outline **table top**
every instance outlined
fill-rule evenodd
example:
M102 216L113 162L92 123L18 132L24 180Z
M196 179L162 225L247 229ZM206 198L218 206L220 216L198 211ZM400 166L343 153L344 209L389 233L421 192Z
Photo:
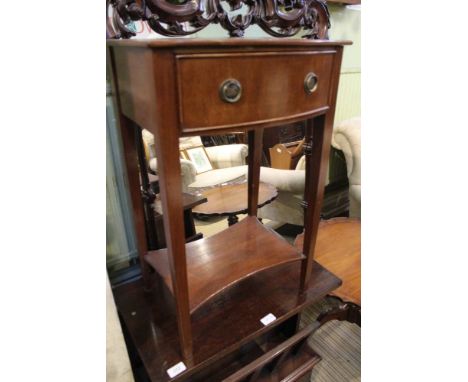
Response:
M335 290L332 294L346 301L351 301L361 306L361 226L360 219L338 218L321 221L319 227L314 260L343 280L342 286ZM303 242L303 234L298 235L294 244L298 249L302 250Z
M151 48L170 48L193 47L221 47L221 48L233 46L238 47L261 47L265 46L270 47L321 47L351 45L353 41L347 40L327 40L305 39L280 39L271 37L261 38L214 38L210 39L192 38L161 38L154 38L150 39L144 38L120 39L106 40L108 46L148 47Z
M191 209L196 206L200 204L204 203L208 200L203 196L199 195L194 195L186 193L182 193L182 199L183 209L186 210ZM163 210L161 200L159 196L160 195L158 195L153 204L154 211L155 211L157 215L162 217L163 213Z
M193 209L193 212L198 214L219 216L220 215L233 215L242 214L247 212L247 181L239 184L234 184L216 187L203 191L203 196L207 198L208 202L197 206ZM278 191L273 185L261 182L260 181L259 188L258 207L261 207L273 201L278 195Z

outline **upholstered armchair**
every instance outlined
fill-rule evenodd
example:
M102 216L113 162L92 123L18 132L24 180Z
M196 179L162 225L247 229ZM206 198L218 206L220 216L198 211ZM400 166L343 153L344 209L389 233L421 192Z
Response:
M265 206L259 210L259 217L266 218L277 222L288 223L298 225L303 225L304 214L300 203L303 199L305 180L305 158L302 156L297 165L295 170L282 170L262 167L260 177L261 181L274 185L278 190L278 196L275 201ZM360 118L353 118L342 122L334 127L332 139L332 146L337 149L343 151L345 157L349 184L350 209L349 212L351 217L360 217L360 197L361 193L360 176L360 168L361 164L360 153ZM326 184L329 184L329 176L327 176Z
M335 127L332 139L332 145L343 152L346 160L347 172L349 184L350 212L349 212L351 217L360 217L361 205L361 117L356 117L342 122Z
M204 147L213 167L213 170L198 174L194 165L190 160L184 159L180 159L181 167L182 188L185 193L190 189L209 187L218 185L245 177L247 169L245 165L245 160L248 154L248 147L244 144L231 144L209 147ZM154 150L154 136L145 130L143 132L143 139L147 158L149 166L152 171L157 172L157 161ZM182 150L203 145L200 136L195 137L180 138L179 150Z
M303 225L303 210L300 203L303 199L305 180L305 158L301 157L294 170L283 170L265 167L261 167L260 180L273 185L278 189L278 197L271 203L261 208L258 213L259 217L269 219L277 222ZM243 144L234 144L221 146L205 147L214 169L197 175L193 163L188 160L181 159L182 182L184 191L200 188L214 186L227 182L246 177L247 171L245 160L248 153L248 147ZM359 217L361 200L360 170L361 162L360 155L360 118L353 118L342 122L334 127L332 139L332 146L337 149L343 151L345 158L349 183L350 217ZM190 147L202 145L200 137L180 138L180 149ZM150 169L157 171L157 161L153 156L149 161ZM147 147L151 137L143 135ZM329 176L327 175L326 185L329 183Z

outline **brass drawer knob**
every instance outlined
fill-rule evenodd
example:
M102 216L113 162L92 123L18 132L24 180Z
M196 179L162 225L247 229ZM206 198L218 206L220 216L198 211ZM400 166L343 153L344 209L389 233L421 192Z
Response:
M318 83L318 78L316 74L312 72L311 72L307 74L304 81L304 89L307 94L311 94L312 93L317 89Z
M228 79L223 82L219 89L220 98L225 102L232 103L238 102L241 97L242 93L242 87L239 81L232 79Z

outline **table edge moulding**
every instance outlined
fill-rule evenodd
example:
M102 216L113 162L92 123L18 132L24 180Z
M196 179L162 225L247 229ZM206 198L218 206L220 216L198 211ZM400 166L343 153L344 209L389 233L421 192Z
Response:
M111 72L133 212L142 279L116 288L114 294L125 332L152 381L181 380L209 380L221 370L232 370L234 374L248 365L241 362L243 349L256 349L266 354L271 371L295 364L291 341L278 361L264 345L261 351L256 344L262 338L283 333L288 339L298 332L301 311L338 287L342 281L314 261L314 250L323 198L343 48L348 41L256 39L205 40L193 39L155 39L147 40L108 41L108 61ZM236 130L241 126L248 130L247 218L211 237L185 244L179 145L179 138L206 131L214 135ZM306 158L304 202L304 243L301 252L257 219L263 132L266 128L306 119L304 151ZM141 193L139 161L136 154L139 134L143 128L154 134L165 236L167 248L149 252L145 228L145 211ZM183 360L187 369L171 379L165 371ZM262 363L248 366L245 372L255 369L256 378L264 374L266 366ZM320 359L307 350L301 355L310 357L309 369ZM269 313L276 319L265 325L259 321ZM154 12L158 7L159 1L146 1ZM111 1L125 8L134 2ZM308 0L305 4L316 4L322 1ZM138 19L142 15L136 11L132 14ZM282 32L289 30L284 23Z

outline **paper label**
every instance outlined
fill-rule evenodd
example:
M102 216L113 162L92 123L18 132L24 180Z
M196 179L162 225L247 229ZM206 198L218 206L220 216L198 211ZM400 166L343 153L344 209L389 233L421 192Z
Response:
M180 362L175 365L167 370L167 372L170 378L172 378L176 376L186 370L186 367L184 363L182 362Z
M263 322L261 323L266 326L267 325L271 323L276 320L276 317L271 313L270 313L264 317L259 321Z

